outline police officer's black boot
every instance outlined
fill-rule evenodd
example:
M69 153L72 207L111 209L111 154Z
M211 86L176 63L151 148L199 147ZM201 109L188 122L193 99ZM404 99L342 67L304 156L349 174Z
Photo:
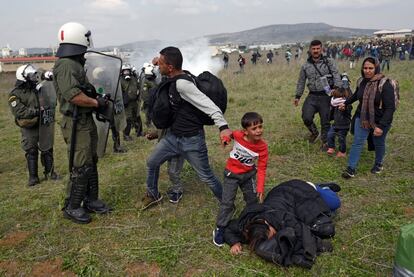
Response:
M60 177L54 170L53 147L51 149L47 151L41 152L41 162L44 167L44 173L45 179L46 181L49 177L52 180L58 180L61 178Z
M126 149L121 146L120 141L120 136L119 132L113 132L112 135L113 140L114 144L113 145L113 149L114 153L126 153L127 151Z
M84 201L84 208L89 212L94 212L98 214L104 214L109 213L113 209L106 205L106 203L99 199L98 198L99 192L99 188L98 173L96 164L92 165L92 170L88 178L88 187L86 197Z
M28 186L35 186L35 185L40 183L40 181L38 175L38 150L35 148L30 148L26 153L26 157L28 168L29 173L29 177Z
M64 217L69 219L76 223L82 224L86 224L92 221L90 216L81 205L82 201L84 200L88 185L88 176L90 173L92 167L84 166L80 168L75 168L71 174L70 180L71 184L70 196L65 201L65 205L63 211Z

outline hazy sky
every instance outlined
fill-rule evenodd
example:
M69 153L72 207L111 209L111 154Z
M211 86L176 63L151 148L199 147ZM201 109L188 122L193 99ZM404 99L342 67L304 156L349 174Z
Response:
M1 28L0 37L0 47L4 47L8 43L13 50L22 47L48 47L57 43L57 32L61 25L70 21L76 21L83 24L92 31L93 40L96 47L119 44L141 40L159 39L164 40L179 40L211 34L240 31L273 24L286 24L312 22L324 22L335 26L363 28L388 29L414 28L412 13L414 6L414 0L69 0L39 0L35 1L23 0L18 1L0 0L0 24Z

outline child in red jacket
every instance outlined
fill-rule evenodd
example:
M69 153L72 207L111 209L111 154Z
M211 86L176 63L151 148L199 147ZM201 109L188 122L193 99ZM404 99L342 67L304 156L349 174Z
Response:
M223 193L219 211L216 222L217 227L213 232L213 241L215 245L221 247L224 243L224 229L232 218L235 209L234 202L237 192L239 186L243 193L244 199L247 205L257 202L263 202L265 179L268 156L268 148L266 142L262 139L263 129L263 119L258 113L252 112L248 112L242 117L241 122L243 130L238 130L233 132L234 145L227 162L224 174Z

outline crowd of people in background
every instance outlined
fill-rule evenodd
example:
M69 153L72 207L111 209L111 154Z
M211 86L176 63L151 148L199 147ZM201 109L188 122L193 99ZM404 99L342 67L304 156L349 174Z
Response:
M336 42L329 42L323 47L322 52L324 56L337 60L342 60L349 61L349 68L354 69L358 61L369 56L379 59L381 70L385 69L390 70L390 66L391 60L414 60L414 52L413 41L410 37L404 39L373 39L365 41L357 40L358 41ZM293 57L296 60L300 60L304 50L304 45L300 43L295 44L282 49L283 55L287 65L289 65ZM262 55L259 49L254 49L250 51L251 57L250 61L254 65L256 65L262 56ZM274 56L279 56L279 50L266 50L266 64L272 64ZM228 68L229 62L229 56L226 52L223 57L224 69Z

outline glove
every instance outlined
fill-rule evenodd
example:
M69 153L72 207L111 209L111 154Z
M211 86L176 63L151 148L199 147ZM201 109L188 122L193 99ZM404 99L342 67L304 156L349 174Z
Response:
M102 114L104 114L106 109L108 106L108 98L106 97L102 97L98 96L96 99L98 103L98 107L96 109L97 113Z
M107 107L108 105L108 99L105 97L97 97L98 107L99 109L103 109Z

